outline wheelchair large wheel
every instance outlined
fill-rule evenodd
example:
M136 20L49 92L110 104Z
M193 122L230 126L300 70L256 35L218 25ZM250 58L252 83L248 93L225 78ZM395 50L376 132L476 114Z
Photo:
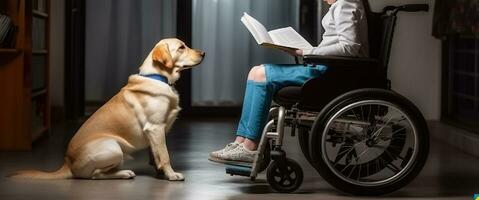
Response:
M314 123L310 138L310 154L313 165L326 181L341 191L356 195L379 195L389 193L401 188L410 182L419 174L427 159L429 148L429 139L427 125L419 110L407 99L391 91L379 89L361 89L344 94L334 100L323 109Z

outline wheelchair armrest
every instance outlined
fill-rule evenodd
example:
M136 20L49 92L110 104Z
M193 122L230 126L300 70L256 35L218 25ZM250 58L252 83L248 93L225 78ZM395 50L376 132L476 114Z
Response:
M313 55L304 55L303 58L303 62L306 64L321 64L330 67L376 67L379 65L379 61L376 59L369 58L353 57L331 56Z

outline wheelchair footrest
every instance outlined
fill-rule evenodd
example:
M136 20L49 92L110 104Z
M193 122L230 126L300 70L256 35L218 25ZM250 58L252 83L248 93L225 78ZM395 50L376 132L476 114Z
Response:
M226 168L226 173L231 175L231 176L235 175L244 176L248 176L248 178L251 174L252 167L248 165L228 165Z

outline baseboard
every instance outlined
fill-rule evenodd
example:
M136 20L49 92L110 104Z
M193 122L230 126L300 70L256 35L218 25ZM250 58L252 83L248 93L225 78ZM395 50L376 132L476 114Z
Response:
M475 156L479 158L479 133L474 133L454 126L438 121L428 121L428 124L431 137L437 139L446 143L462 151Z

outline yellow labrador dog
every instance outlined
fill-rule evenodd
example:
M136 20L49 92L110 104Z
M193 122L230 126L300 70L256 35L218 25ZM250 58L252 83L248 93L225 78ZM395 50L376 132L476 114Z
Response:
M80 128L69 143L63 166L55 172L50 173L38 171L20 171L14 177L46 179L76 178L95 179L128 179L136 176L132 170L120 170L123 159L133 152L150 146L157 169L163 171L168 180L184 180L184 176L180 173L175 172L171 167L170 160L165 141L165 136L180 110L178 95L170 85L179 79L181 71L201 63L205 55L202 51L191 49L178 39L169 38L158 42L139 69L140 75L130 75L127 85L88 119ZM163 78L165 82L151 77L158 76Z

